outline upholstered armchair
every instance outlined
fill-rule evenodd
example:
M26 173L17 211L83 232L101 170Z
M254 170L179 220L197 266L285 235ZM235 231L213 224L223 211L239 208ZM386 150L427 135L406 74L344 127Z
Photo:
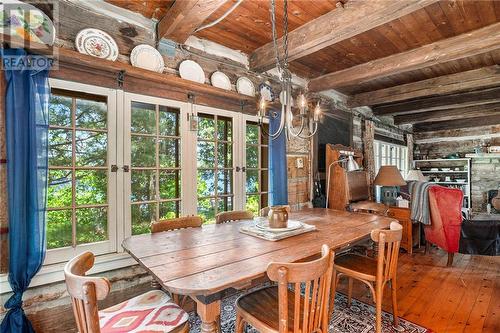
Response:
M454 253L458 252L461 226L462 222L462 217L461 210L463 199L463 193L460 189L455 189L438 186L433 186L429 188L429 204L431 219L431 225L424 226L425 237L427 242L426 250L431 243L448 252L448 259L447 266L452 266Z

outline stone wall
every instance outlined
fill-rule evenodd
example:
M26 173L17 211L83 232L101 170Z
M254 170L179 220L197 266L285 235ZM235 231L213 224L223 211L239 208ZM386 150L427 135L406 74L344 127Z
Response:
M471 188L472 210L478 212L485 212L488 199L488 190L497 190L500 186L500 156L490 156L486 155L483 157L472 157L471 174Z
M474 152L474 148L478 146L496 146L500 145L500 125L475 127L460 129L425 132L419 132L414 134L415 148L414 153L416 159L429 158L442 158L454 153L458 153L461 157ZM498 159L487 159L473 159L471 169L471 198L473 211L482 212L486 211L487 197L487 191L493 189L497 188L500 182L500 168Z

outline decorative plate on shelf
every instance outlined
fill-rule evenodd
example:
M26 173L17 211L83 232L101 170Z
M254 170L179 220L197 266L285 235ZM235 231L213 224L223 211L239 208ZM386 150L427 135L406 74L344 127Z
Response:
M0 2L0 33L11 36L16 36L28 41L48 45L53 45L55 40L55 29L52 21L45 13L28 3L24 3L17 0L4 0Z
M119 53L118 51L118 47L114 39L110 35L103 31L98 29L88 28L80 31L77 35L75 41L76 46L78 51L81 53L93 56L99 58L115 61L117 58Z
M255 87L251 80L246 77L241 77L237 80L236 85L237 91L238 93L253 97L255 96Z
M261 97L266 101L270 101L271 103L274 99L274 94L270 85L266 83L261 83L259 86L259 90Z
M205 83L205 74L202 68L199 64L194 61L190 60L186 60L182 61L179 67L179 73L181 77L181 78L192 81L200 83Z
M220 71L215 71L211 76L210 78L212 86L223 89L228 90L232 90L231 87L231 83L229 78L227 75Z
M140 44L133 48L130 57L131 64L135 67L141 68L159 73L163 72L164 66L164 62L163 58L159 52L153 47L149 45L145 44Z
M293 220L288 220L288 224L287 228L273 228L269 227L269 223L267 219L264 220L266 221L260 221L256 223L256 227L261 230L263 231L276 233L292 231L293 230L299 229L303 227L303 223L299 221Z

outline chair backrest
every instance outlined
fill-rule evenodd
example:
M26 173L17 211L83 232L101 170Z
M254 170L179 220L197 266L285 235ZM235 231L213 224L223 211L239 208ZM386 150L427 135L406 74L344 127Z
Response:
M151 233L155 233L159 232L168 231L179 229L190 228L201 227L202 223L201 217L197 216L187 216L185 217L175 218L173 219L161 220L157 222L152 222L150 226Z
M253 213L250 211L229 211L227 212L222 212L217 214L215 218L216 220L216 224L220 224L229 222L233 221L244 220L253 219Z
M424 225L424 230L427 240L448 252L454 253L458 252L462 220L463 220L461 211L463 200L463 193L460 189L456 189L439 186L433 186L429 188L429 206L431 221L431 225Z
M390 225L390 230L382 229L373 230L371 233L371 237L373 241L378 243L377 273L377 281L387 281L391 279L395 276L397 269L399 250L402 237L402 225L396 222L392 222Z
M100 333L99 319L98 312L97 301L105 299L109 293L111 288L111 284L106 278L96 277L88 277L84 274L93 267L94 261L94 254L90 252L85 252L70 260L65 266L64 272L67 289L72 301L72 305L75 318L77 324L78 332L83 333Z
M269 206L262 208L259 213L260 216L263 217L268 217L269 212L270 208Z
M301 263L269 263L267 270L267 274L272 281L278 282L279 314L279 333L289 333L288 312L293 308L293 312L294 324L293 331L302 333L317 332L328 332L329 305L330 297L330 289L333 267L333 260L334 254L327 245L322 245L321 258L313 261ZM292 284L293 290L295 295L293 307L288 302L289 284ZM301 297L301 284L305 283L305 297Z

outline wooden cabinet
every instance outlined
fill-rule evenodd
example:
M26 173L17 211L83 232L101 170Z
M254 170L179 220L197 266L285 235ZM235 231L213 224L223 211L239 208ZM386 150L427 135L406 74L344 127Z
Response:
M409 208L404 208L400 207L390 206L387 215L389 217L397 219L403 227L401 247L411 254L413 246L418 242L413 241L418 239L418 225L412 223L411 218L411 213Z

